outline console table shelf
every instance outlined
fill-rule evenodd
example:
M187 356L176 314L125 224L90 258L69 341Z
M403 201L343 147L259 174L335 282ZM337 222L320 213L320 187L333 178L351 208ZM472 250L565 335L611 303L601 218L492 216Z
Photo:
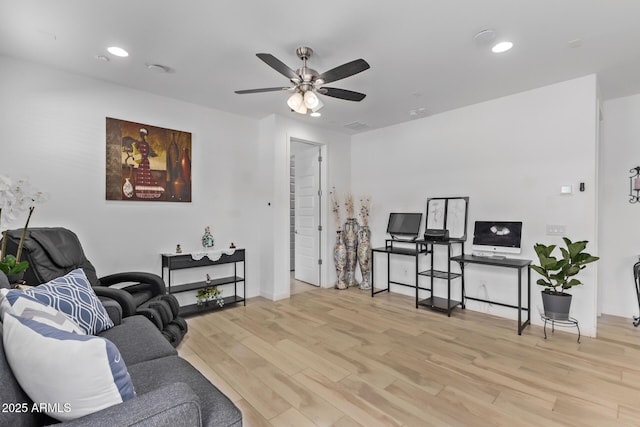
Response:
M165 279L165 270L167 274L167 289L170 294L184 294L180 308L180 315L184 316L223 308L240 303L246 304L246 285L245 280L246 270L244 249L236 249L231 254L226 251L212 251L203 253L185 254L162 254L162 278ZM176 284L172 284L172 271L196 268L205 268L213 274L215 270L225 265L233 265L232 275L211 278L210 282L202 281L196 281ZM190 296L185 293L209 287L222 287L222 292L228 294L222 297L224 304L221 308L216 301L209 301L198 304L193 294L193 303L183 304L185 298ZM228 295L230 291L234 291L232 295ZM242 292L238 293L241 288Z
M219 307L216 301L209 301L199 305L195 303L193 304L182 306L180 308L180 313L182 316L186 316L199 313L206 311L215 310L223 308L238 303L242 302L246 304L244 298L239 296L231 296L223 298L224 302L224 307Z
M243 278L238 276L231 276L229 277L224 277L212 279L210 283L203 281L193 282L176 285L172 285L170 293L175 293L188 291L193 290L197 290L203 288L215 286L220 286L228 284L231 284L243 281Z

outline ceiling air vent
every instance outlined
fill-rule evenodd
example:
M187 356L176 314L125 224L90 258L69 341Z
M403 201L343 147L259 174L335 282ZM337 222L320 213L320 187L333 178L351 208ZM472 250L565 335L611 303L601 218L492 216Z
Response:
M345 128L356 131L367 129L370 127L366 124L361 122L356 121L344 125Z

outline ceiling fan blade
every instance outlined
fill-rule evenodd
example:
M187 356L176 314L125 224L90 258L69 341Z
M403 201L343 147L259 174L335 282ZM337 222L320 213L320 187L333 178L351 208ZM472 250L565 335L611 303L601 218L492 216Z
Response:
M348 90L336 88L330 88L324 87L320 88L319 92L324 95L345 100L354 101L360 101L366 97L366 94Z
M269 92L287 90L292 89L288 87L272 87L270 88L261 88L257 89L241 90L235 91L236 94L245 94L256 93Z
M259 53L255 55L268 65L277 71L290 79L300 80L300 78L296 72L290 68L285 64L272 55L267 53Z
M316 80L323 79L324 84L332 82L349 77L356 74L366 70L370 68L370 66L364 59L358 59L334 68L318 76Z

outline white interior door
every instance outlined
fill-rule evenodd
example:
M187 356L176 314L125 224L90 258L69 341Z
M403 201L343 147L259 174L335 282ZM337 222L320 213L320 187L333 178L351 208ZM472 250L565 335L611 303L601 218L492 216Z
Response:
M319 286L319 248L320 234L319 227L320 219L319 198L320 182L319 178L320 174L319 148L312 146L308 149L295 154L295 271L294 275L295 279Z

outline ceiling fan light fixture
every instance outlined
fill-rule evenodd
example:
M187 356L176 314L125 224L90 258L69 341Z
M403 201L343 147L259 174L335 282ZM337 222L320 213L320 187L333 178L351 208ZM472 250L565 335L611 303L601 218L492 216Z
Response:
M306 115L307 113L307 107L303 104L305 103L301 103L297 109L294 109L295 112L299 114Z
M298 110L301 105L304 106L303 101L303 97L301 93L297 91L295 93L290 96L287 102L287 104L291 109L295 111Z
M304 103L307 108L312 109L316 108L318 105L320 101L318 97L313 90L309 90L304 93Z
M317 112L322 108L324 107L324 104L319 97L317 97L318 101L317 105L313 108L312 109L313 112Z

